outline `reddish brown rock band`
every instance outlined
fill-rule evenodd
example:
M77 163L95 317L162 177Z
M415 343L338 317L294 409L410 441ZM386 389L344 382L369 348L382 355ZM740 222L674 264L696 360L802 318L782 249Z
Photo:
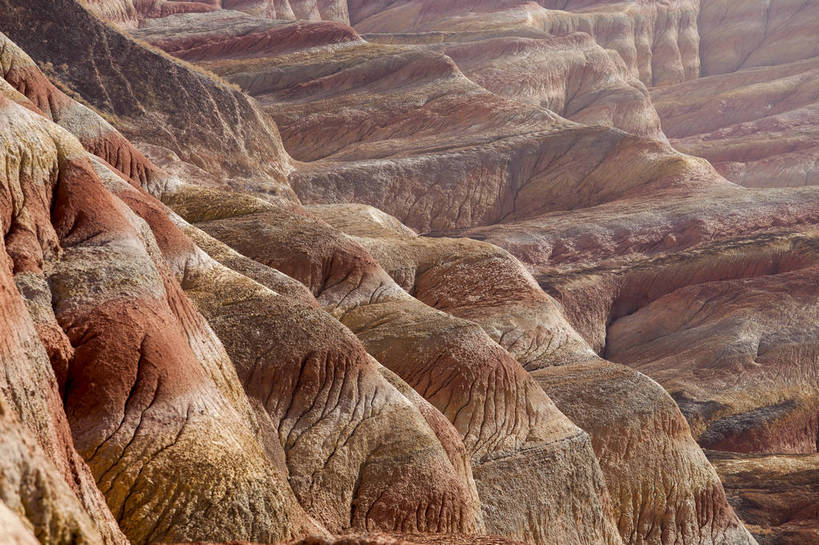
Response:
M309 545L819 545L819 1L792 0L0 0L0 545L290 544Z

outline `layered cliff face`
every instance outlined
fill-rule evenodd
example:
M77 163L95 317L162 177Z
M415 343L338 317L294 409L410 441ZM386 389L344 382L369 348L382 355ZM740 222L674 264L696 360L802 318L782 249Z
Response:
M465 2L436 2L432 0L403 0L375 3L357 0L350 2L351 18L357 28L367 32L406 32L410 31L502 29L515 33L530 29L542 30L554 36L583 31L604 47L616 51L631 73L650 86L672 83L695 77L699 74L699 38L697 22L700 1L694 0L630 0L625 2L546 0L531 2L516 0Z
M221 347L181 291L146 225L105 189L85 151L74 137L42 116L4 99L6 158L5 250L17 287L7 292L12 301L25 302L40 337L34 345L51 356L55 388L34 388L33 395L57 394L73 433L66 439L85 459L98 486L124 533L135 543L219 534L226 525L241 524L249 539L277 539L305 532L309 525L297 502L280 488L284 477L267 461L254 436L250 410ZM252 515L225 510L208 515L201 502L209 500L213 488L236 492L240 502L267 506ZM207 448L207 437L224 438Z
M817 193L812 181L814 67L812 7L789 2L649 1L201 1L0 0L2 125L4 281L0 426L8 460L0 465L0 517L18 542L173 543L293 540L297 543L755 544L737 514L747 518L760 543L810 543L816 526L804 473L817 455L817 366L814 343ZM796 502L803 506L763 515L748 502ZM712 455L729 492L698 445L739 454ZM754 483L743 476L748 464L765 471ZM783 496L777 482L793 482L802 488Z
M703 2L700 16L702 69L703 79L653 91L653 97L663 121L664 130L680 150L707 158L722 173L736 183L751 187L776 187L816 185L819 180L817 166L817 56L819 52L812 38L819 7L811 2L712 2Z
M325 20L349 23L348 5L344 0L170 0L84 0L84 4L94 13L103 19L124 28L133 28L146 18L160 18L175 14L207 12L221 9L232 10L241 10L259 17L284 20Z
M3 471L10 488L3 502L25 516L37 536L44 542L171 542L200 539L269 541L348 528L470 533L484 531L467 455L457 433L397 377L385 375L350 333L320 309L308 291L280 273L259 265L253 275L290 295L283 295L213 261L183 230L228 260L237 258L139 188L140 176L128 177L98 157L90 156L71 133L56 125L31 100L10 86L4 90L6 183L5 246L9 272L4 318L19 321L4 328L6 388L15 406L8 413L9 460ZM4 38L5 69L23 92L84 111L89 122L105 123L50 85L38 89L35 83L47 81L16 46ZM47 462L20 422L24 422L55 461ZM291 381L251 380L250 373L279 377L290 371ZM12 362L29 353L42 363L18 368ZM261 361L254 355L271 341L278 352ZM159 178L163 173L142 156L147 168ZM195 300L211 323L192 306ZM25 494L15 495L15 481Z

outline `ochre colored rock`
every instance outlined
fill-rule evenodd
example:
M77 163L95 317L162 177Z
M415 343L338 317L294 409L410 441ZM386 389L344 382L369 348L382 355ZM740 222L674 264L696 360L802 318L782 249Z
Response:
M709 458L722 479L728 498L762 545L814 545L819 542L819 529L817 525L819 498L819 455L747 455L708 451Z
M719 478L691 437L688 425L669 395L645 376L633 370L602 361L567 366L551 367L532 374L562 410L589 433L608 484L620 533L628 543L652 542L661 544L663 540L677 540L684 543L754 543L727 502Z
M213 0L194 2L151 0L0 0L0 90L2 262L0 266L0 395L11 409L1 416L4 483L36 483L0 487L0 513L23 542L33 534L44 543L266 542L306 539L305 543L509 543L738 545L755 543L736 514L748 517L760 543L810 541L816 528L810 484L817 429L816 353L813 341L819 191L815 182L816 14L812 3L783 1L427 0ZM767 455L714 455L729 484L729 496L695 440L706 447Z
M223 342L259 420L261 440L271 458L279 462L289 476L290 485L306 511L330 530L379 528L386 530L454 532L474 532L482 529L477 495L465 455L455 458L448 453L464 449L457 434L444 432L446 440L455 444L442 446L443 434L433 432L416 407L383 378L354 335L321 310L309 294L286 297L216 263L196 248L173 221L175 215L149 196L121 181L108 187L150 224L166 260L177 265L180 281ZM231 253L218 242L176 217L175 221L219 256ZM418 517L419 504L434 506L425 517ZM278 278L270 287L284 284Z
M566 420L520 366L475 323L453 317L422 304L404 292L360 245L308 214L249 199L238 199L218 191L188 188L175 195L172 205L191 221L207 219L194 224L257 262L283 269L310 287L322 306L334 314L362 340L368 352L403 379L453 423L477 472L485 459L513 456L511 460L482 470L483 480L477 478L478 494L486 482L522 477L518 465L532 468L523 487L509 493L502 506L519 514L510 523L499 509L492 509L488 500L481 501L487 530L533 539L537 543L549 542L552 523L573 524L582 517L593 522L569 538L579 543L588 538L610 543L620 541L608 519L605 487L584 434ZM568 503L553 502L554 495L543 490L562 488L568 480L582 503L577 516ZM556 463L538 466L557 449ZM574 466L585 467L583 475L570 470Z
M476 322L499 344L512 355L528 370L554 364L562 364L589 358L593 353L563 317L558 304L542 291L528 271L510 254L495 246L468 239L429 238L420 237L391 216L366 205L309 205L309 210L340 230L355 237L402 288L424 303L453 315Z
M37 114L0 96L0 129L6 142L0 159L4 166L1 179L0 216L2 220L3 250L0 254L0 287L2 310L0 314L0 364L0 387L4 398L10 403L3 411L7 428L8 448L16 450L18 467L10 467L4 481L10 483L24 476L18 471L32 463L29 478L35 479L38 471L50 476L40 492L66 503L66 512L38 510L35 503L29 503L26 509L35 520L30 520L34 533L45 542L71 542L73 536L85 535L85 539L113 545L127 543L106 506L102 495L96 487L88 468L75 450L61 400L73 351L61 329L56 328L48 290L40 269L45 258L53 258L59 247L54 237L39 229L38 221L48 222L48 213L24 208L21 204L29 199L42 202L38 193L47 191L48 184L29 182L22 164L27 161L32 172L43 175L43 168L53 168L55 157L39 153L38 145L48 146L49 138L38 141L36 128L42 129L49 122ZM21 500L6 493L2 500L22 515ZM38 492L29 489L33 495L24 501L31 502ZM15 495L22 489L10 485ZM39 461L28 460L27 451ZM53 365L49 365L49 355L54 357ZM45 300L37 300L44 291ZM54 475L64 481L55 481Z
M816 451L819 390L812 371L817 361L809 324L814 323L816 269L810 268L770 276L703 283L673 291L610 325L606 353L610 359L635 367L660 381L675 398L694 426L695 435L704 447L735 452L780 453L808 453Z
M3 133L9 145L4 150L5 169L3 211L5 249L35 316L69 339L68 351L54 349L62 338L44 334L42 340L54 358L62 392L59 397L54 375L43 374L39 404L50 403L58 415L64 405L77 450L84 456L117 521L133 543L145 543L163 536L180 539L208 534L269 540L302 534L312 527L287 487L281 474L271 465L253 436L250 408L242 393L233 367L215 368L221 362L198 343L197 321L210 331L181 291L158 251L151 231L103 186L84 150L75 138L42 116L3 98ZM248 504L246 513L223 509L208 515L200 501L213 505L212 493L221 489L222 502ZM72 478L80 496L100 493L80 476ZM100 524L105 523L105 512L88 498L89 508ZM107 540L122 539L118 531L100 528ZM201 442L207 436L229 438L225 443ZM42 442L49 440L49 426L37 430ZM56 455L67 447L45 444ZM38 288L45 289L47 299L43 303ZM53 315L39 309L52 307ZM224 351L219 343L209 348Z

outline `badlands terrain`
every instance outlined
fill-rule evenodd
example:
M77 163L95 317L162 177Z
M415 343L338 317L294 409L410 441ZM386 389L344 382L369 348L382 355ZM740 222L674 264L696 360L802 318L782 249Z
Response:
M819 1L808 0L0 0L0 545L108 545L286 543L309 545L817 545L819 537Z

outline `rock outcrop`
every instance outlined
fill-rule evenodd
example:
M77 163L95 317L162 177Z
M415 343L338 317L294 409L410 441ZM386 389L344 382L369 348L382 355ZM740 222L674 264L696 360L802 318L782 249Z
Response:
M83 455L119 524L133 543L224 535L225 540L234 536L223 532L236 524L244 539L267 540L303 534L309 526L295 500L282 491L282 475L267 461L249 426L250 411L232 368L225 366L218 353L196 352L192 344L206 342L208 332L195 329L195 312L159 256L151 233L105 189L77 139L38 114L6 102L4 132L9 143L6 158L6 250L22 293L43 333L40 338L54 365L62 402L77 450ZM206 509L218 489L227 501L256 505L244 513L224 509L212 514ZM202 441L208 438L224 437L224 442Z
M489 531L530 538L540 543L552 538L550 527L557 524L572 526L579 520L585 521L572 540L593 539L616 543L618 539L607 517L605 487L585 435L565 419L521 367L476 324L437 311L412 298L392 280L365 249L317 219L259 201L245 200L243 208L214 208L230 200L230 195L191 189L180 193L170 202L187 220L256 262L284 270L310 288L324 308L335 315L359 337L370 354L419 392L446 420L446 428L453 424L467 463L471 463L482 504L484 521ZM504 510L491 508L498 494L487 495L486 483L506 482L521 471L520 465L534 470L516 491L509 491ZM557 502L551 496L569 483L583 506ZM552 464L541 458L557 450L570 453ZM488 461L513 456L505 465ZM517 512L517 519L510 523L508 511ZM581 476L574 467L586 468Z
M8 101L8 139L21 151L8 172L36 157L43 166L8 181L10 198L22 191L27 201L9 200L7 247L20 285L41 331L40 340L49 350L77 448L84 454L109 505L132 543L209 538L267 541L321 530L303 511L285 478L289 476L309 512L334 529L381 527L392 530L476 532L482 529L477 496L459 436L445 426L395 389L341 325L312 305L301 303L303 323L292 316L296 298L310 298L272 270L275 284L293 289L295 296L287 299L211 260L170 220L176 216L140 189L141 169L130 178L85 151L69 132L53 124L18 91L13 97L31 109ZM275 315L309 335L291 347L304 352L292 354L290 387L277 393L269 382L247 374L283 360L255 361L259 369L247 368L246 350L259 351L262 338L237 340L243 331L253 331ZM215 308L210 317L230 348L237 369L210 327L176 283L181 282L203 309ZM310 359L335 378L319 389L305 377L322 378L305 366ZM42 92L69 108L81 108L51 86ZM418 516L418 507L401 505L406 499L416 502L428 495L429 515ZM236 368L257 398L264 388L264 401L247 401ZM274 312L265 316L237 312L262 304ZM9 41L4 50L16 55L10 65L27 61ZM196 505L202 501L232 506L216 512ZM289 465L276 455L285 447L296 451ZM14 82L38 81L42 76L30 65L32 77ZM328 356L320 357L320 342L333 346ZM160 169L141 157L149 172L161 175ZM83 110L94 124L105 123L89 110ZM332 495L342 481L341 504ZM306 500L316 494L322 499L317 506ZM315 442L326 445L324 451L313 452ZM279 329L284 339L296 330ZM38 233L44 243L26 233Z
M286 177L291 168L289 158L284 151L276 128L254 103L237 90L162 54L156 50L143 47L101 22L73 0L62 0L58 2L28 2L20 6L11 0L3 3L3 32L51 71L49 75L67 86L109 118L131 142L148 142L178 156L185 162L205 172L223 186L263 187L267 194L292 200L292 192L286 184ZM54 48L47 37L58 32L63 46ZM76 62L81 57L89 62Z
M711 68L707 77L673 86L652 89L652 98L662 119L663 128L676 147L682 151L707 158L724 175L736 183L751 187L778 187L816 185L819 181L817 166L817 109L819 56L806 45L812 40L800 38L811 31L810 23L817 17L792 8L781 11L785 2L771 2L771 24L777 28L756 50L743 42L758 35L748 29L764 20L750 13L730 24L723 23L713 32L715 44L703 43L704 62L712 64L729 63L725 66ZM730 54L731 49L724 41L731 28L730 35L742 34L745 38L736 42L743 60L707 60L712 56ZM794 40L806 47L783 46L781 40ZM712 16L705 10L701 17L703 24ZM802 6L802 10L816 9L809 3Z
M357 28L365 32L394 32L449 30L469 31L488 28L537 29L557 36L579 31L589 34L602 46L617 52L632 74L648 85L675 83L699 76L699 57L698 10L700 2L695 0L680 0L669 2L663 0L631 1L613 3L606 0L542 0L527 2L521 0L483 1L466 4L462 2L436 2L432 0L401 0L394 2L366 2L355 0L350 2L351 18Z
M819 459L816 454L806 455L747 455L709 451L709 458L721 476L729 499L758 538L760 544L781 545L813 545L819 542L819 529L817 525L817 505L819 501Z
M815 341L819 190L815 183L817 16L811 3L770 0L519 1L361 0L0 0L0 290L0 520L14 543L136 545L194 542L413 544L754 545L738 513L761 543L794 543L815 538L811 465L819 442L819 390ZM699 447L711 449L717 472Z
M285 465L294 492L307 512L331 531L340 532L349 528L473 533L482 529L477 496L460 439L446 428L438 435L422 415L422 411L385 379L352 334L321 310L309 294L284 295L271 291L285 283L278 279L267 287L214 262L189 240L173 219L207 250L223 260L231 251L174 215L157 202L122 183L116 193L150 224L154 232L163 233L162 252L170 258L187 246L188 255L179 270L184 288L224 344L258 418L263 440L271 457ZM421 502L432 509L423 517L416 516ZM266 281L258 271L249 273Z

